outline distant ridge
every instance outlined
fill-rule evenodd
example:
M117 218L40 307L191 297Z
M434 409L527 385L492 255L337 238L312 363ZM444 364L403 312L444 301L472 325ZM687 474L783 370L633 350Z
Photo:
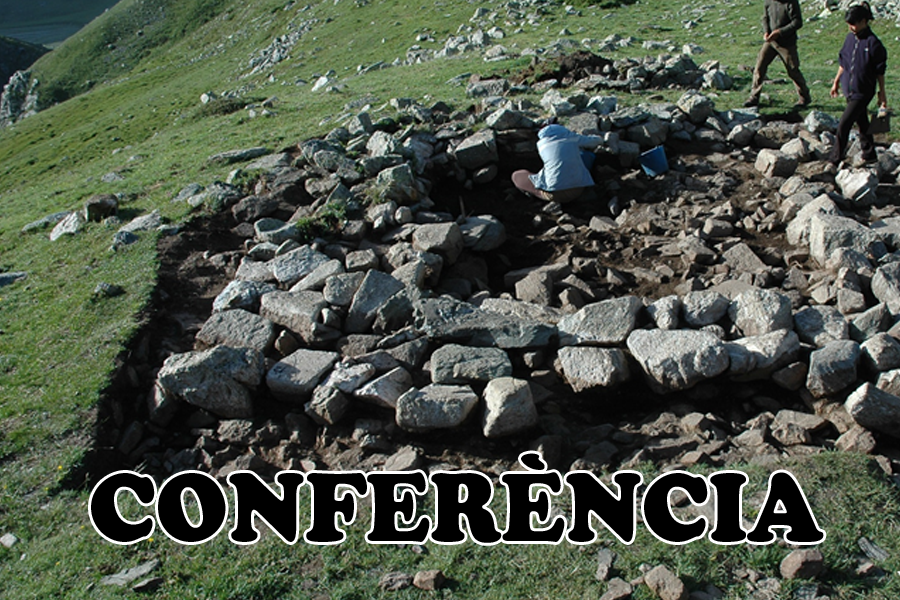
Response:
M16 71L28 69L35 61L51 50L47 47L26 42L8 37L0 36L0 87L5 86Z

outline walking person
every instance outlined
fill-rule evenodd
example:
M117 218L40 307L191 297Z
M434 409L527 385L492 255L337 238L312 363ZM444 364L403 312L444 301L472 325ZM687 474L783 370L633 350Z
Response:
M875 95L877 82L878 92L878 104L881 110L887 110L885 79L887 53L883 44L870 28L873 15L867 2L848 8L845 17L849 30L839 54L839 67L830 92L832 97L837 97L842 89L847 105L841 117L836 133L837 139L828 160L836 167L846 154L850 131L854 123L858 126L863 159L867 162L877 160L873 137L869 132L868 105Z
M764 42L759 52L754 71L750 96L744 104L745 107L758 106L761 91L769 66L777 55L783 63L788 75L795 85L798 96L798 100L795 106L799 108L807 107L811 102L810 90L800 69L800 63L797 47L797 32L803 24L799 0L766 0L763 19Z

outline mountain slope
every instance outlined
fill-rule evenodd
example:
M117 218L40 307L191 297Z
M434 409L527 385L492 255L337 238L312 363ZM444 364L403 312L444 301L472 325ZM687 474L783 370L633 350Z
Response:
M0 36L0 89L4 86L15 72L29 68L33 63L50 50L46 47Z

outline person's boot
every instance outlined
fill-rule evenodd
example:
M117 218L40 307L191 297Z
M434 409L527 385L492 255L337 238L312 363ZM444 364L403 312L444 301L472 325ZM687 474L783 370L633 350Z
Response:
M746 100L743 105L743 106L747 108L759 106L759 99L760 98L751 96L751 97Z

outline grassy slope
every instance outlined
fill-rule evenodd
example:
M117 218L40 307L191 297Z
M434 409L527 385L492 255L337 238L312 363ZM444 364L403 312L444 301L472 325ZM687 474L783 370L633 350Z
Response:
M477 59L456 59L353 76L357 65L402 58L418 32L432 32L438 46L473 14L475 4L376 2L360 7L348 2L315 4L307 11L271 0L252 4L221 0L222 12L200 28L182 31L198 2L177 3L178 18L159 26L154 39L169 41L158 48L120 43L144 56L114 80L0 133L0 269L30 272L27 282L0 290L0 467L2 528L24 539L13 551L0 550L0 596L29 598L40 590L68 590L75 598L102 574L133 565L146 556L162 555L169 598L188 595L251 597L294 586L297 571L317 554L300 547L286 551L274 542L246 550L222 544L186 550L164 542L124 550L100 544L87 524L84 492L56 492L56 484L80 458L90 426L90 411L151 290L155 266L151 238L121 254L107 252L113 230L94 223L79 238L49 243L44 235L19 235L22 225L54 211L77 208L92 193L124 192L126 215L158 209L175 221L188 216L168 199L188 182L207 183L226 176L227 168L207 166L205 157L221 150L258 145L278 148L328 131L322 120L344 113L343 104L368 93L375 108L394 96L441 99L464 107L463 89L443 83L459 73L505 69L509 64L487 65ZM563 18L558 7L539 29L530 28L503 41L518 49L551 43L566 26L573 40L602 39L612 32L647 39L700 44L739 78L740 90L718 97L719 107L736 106L743 100L750 73L737 67L752 64L758 44L758 2L743 1L691 16L700 26L689 31L680 26L687 13L680 5L651 0L611 12L587 9L584 17ZM461 548L434 548L431 557L419 558L390 549L325 551L320 579L333 582L350 597L361 581L372 583L367 569L394 564L444 567L459 583L458 594L477 598L496 579L513 596L580 597L585 588L558 595L550 588L567 585L567 578L542 577L536 564L545 552L541 549L479 549L468 545ZM863 509L868 517L852 521L836 513L825 550L834 556L854 542L857 531L897 526L874 516L885 502L896 515L893 494L878 478L839 462L838 470L860 480L841 479L832 487L861 491L834 510ZM816 102L836 114L841 102L826 97L835 66L827 64L843 38L844 26L834 17L805 26L801 53ZM249 120L244 112L226 116L198 118L198 97L203 91L235 89L251 84L251 97L279 97L276 118ZM97 67L83 57L98 58L105 47L97 36L117 13L112 11L71 41L76 46L39 66L49 79L84 67L72 80L76 85ZM274 84L261 76L245 79L249 58L294 23L315 17L321 21L274 72ZM565 573L577 568L586 586L591 586L592 553L560 546L546 573ZM292 85L299 79L309 81L332 68L345 80L347 91L336 95L312 94L307 86ZM684 566L686 574L705 567L696 554L648 546L647 551ZM736 550L738 557L773 568L783 549ZM122 285L128 293L116 300L94 301L90 293L101 280ZM769 85L776 111L794 102L790 85ZM125 176L125 182L104 185L99 177L115 169ZM891 56L900 56L886 26L879 24ZM814 464L811 481L831 466L827 460ZM889 99L900 98L900 85L890 82ZM214 577L205 572L208 562L217 565ZM784 76L780 66L773 66L770 77ZM628 53L641 57L647 52L635 47ZM468 571L487 571L470 581ZM820 502L818 510L830 510L831 502ZM511 34L516 26L497 23ZM897 537L877 536L880 544Z

